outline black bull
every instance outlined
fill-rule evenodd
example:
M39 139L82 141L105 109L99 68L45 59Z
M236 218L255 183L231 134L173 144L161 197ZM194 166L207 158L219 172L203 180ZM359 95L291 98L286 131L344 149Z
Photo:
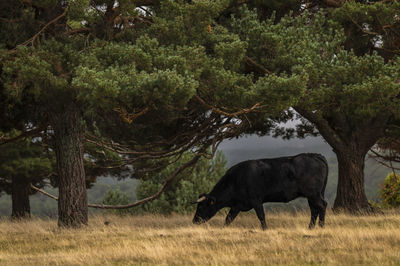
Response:
M210 193L200 195L198 200L193 203L198 203L197 209L192 222L198 224L208 220L214 216L220 208L229 207L230 210L226 218L225 224L228 225L233 221L240 211L248 211L254 208L261 223L262 229L266 229L265 214L264 215L263 203L268 202L288 202L299 197L303 197L307 198L311 212L310 228L314 228L317 217L319 216L319 225L323 228L327 203L324 199L324 193L327 181L328 169L326 158L319 154L300 154L295 156L268 159L250 160L239 163L230 168L214 187Z

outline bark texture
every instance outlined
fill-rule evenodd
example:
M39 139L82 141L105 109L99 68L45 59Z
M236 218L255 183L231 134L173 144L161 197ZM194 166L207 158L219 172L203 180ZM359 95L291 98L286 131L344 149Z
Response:
M79 110L73 103L64 108L63 112L52 114L52 126L54 130L54 143L57 163L59 182L58 221L58 225L64 227L78 227L82 225L86 225L88 221L88 209L83 156L83 150L81 120L81 116Z
M14 219L21 219L30 218L30 203L29 199L30 187L30 182L27 180L23 178L19 179L20 178L13 178L12 183L12 213L11 217Z
M340 212L342 211L355 214L369 213L373 212L373 208L368 202L365 192L364 181L364 168L365 154L357 154L353 151L336 151L336 155L337 155L339 172L338 179L337 193L333 208L334 212Z

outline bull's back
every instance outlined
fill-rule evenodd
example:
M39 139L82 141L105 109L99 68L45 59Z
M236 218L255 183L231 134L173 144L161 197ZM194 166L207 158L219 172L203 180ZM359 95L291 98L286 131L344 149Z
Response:
M299 197L307 197L314 194L323 193L326 185L327 169L327 164L325 159L322 155L316 154L300 154L295 156L254 160L244 161L233 166L227 171L225 175L215 187L214 192L225 190L229 188L235 201L247 201L254 198L260 198L264 202L288 202Z
M275 159L267 159L263 161L271 166L269 171L264 174L263 178L266 185L264 199L265 202L288 202L299 197L310 197L314 195L323 195L327 183L328 167L326 160L321 154L300 154L295 156L277 158Z
M287 202L299 196L298 189L298 181L294 175L294 169L292 159L292 157L280 157L282 158L252 160L239 163L227 171L226 176L234 188L236 197L246 200L253 199L260 199L264 202Z
M293 158L293 162L295 167L296 175L298 182L298 189L304 196L308 196L314 194L322 193L323 195L326 186L328 173L328 165L325 157L319 154L301 154Z

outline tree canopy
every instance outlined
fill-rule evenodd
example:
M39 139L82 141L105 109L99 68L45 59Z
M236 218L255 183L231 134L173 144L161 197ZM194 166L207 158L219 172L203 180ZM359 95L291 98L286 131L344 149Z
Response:
M59 203L59 224L67 227L87 223L87 202L85 189L84 140L120 154L126 163L144 162L156 164L156 159L178 155L187 150L197 151L199 157L211 146L216 146L223 138L240 135L252 124L245 114L255 111L275 115L292 104L300 92L304 80L296 75L255 75L243 71L248 43L218 24L215 20L231 5L230 1L194 1L190 3L183 1L117 1L26 1L1 4L2 16L0 31L2 38L1 53L1 94L8 106L6 118L18 118L17 123L25 136L45 130L51 133L56 156L60 194ZM267 93L271 94L268 99L260 97ZM32 131L26 130L28 124Z
M275 134L282 134L286 137L321 134L332 147L338 158L339 164L339 179L337 196L334 207L337 210L343 209L351 212L371 211L364 190L364 158L368 151L383 135L393 120L398 118L400 113L399 94L399 40L398 30L400 26L398 20L400 5L398 1L379 1L372 3L346 1L331 8L322 9L314 3L303 6L301 14L281 17L278 23L275 16L265 19L255 12L242 7L230 24L229 28L251 44L247 52L248 57L257 58L264 71L281 75L300 76L304 81L306 90L289 110L276 118L270 117L276 121L280 121L293 118L295 109L302 117L302 123L296 129L282 130L276 123ZM262 117L251 130L259 134L268 133L271 128L271 122ZM264 98L270 96L264 92Z

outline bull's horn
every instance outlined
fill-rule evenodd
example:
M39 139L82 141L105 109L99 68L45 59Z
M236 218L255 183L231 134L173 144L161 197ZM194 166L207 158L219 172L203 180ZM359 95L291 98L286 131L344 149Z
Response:
M191 202L191 204L196 204L201 202L205 200L206 200L206 196L203 196L201 197L196 201Z
M206 196L203 196L201 197L195 202L199 203L205 200L206 200Z

